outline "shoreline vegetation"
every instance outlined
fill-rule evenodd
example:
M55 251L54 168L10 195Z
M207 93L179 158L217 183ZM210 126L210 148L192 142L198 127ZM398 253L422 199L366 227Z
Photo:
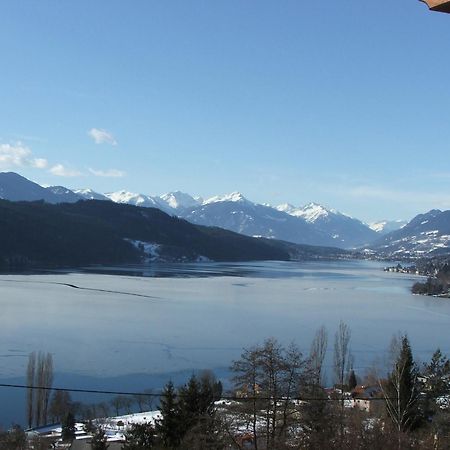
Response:
M333 338L332 386L326 387L324 361L329 345L329 335L326 327L317 328L308 353L302 353L296 344L283 345L274 338L268 338L262 343L243 350L241 356L231 364L231 389L224 391L222 384L210 371L193 373L185 384L177 387L170 380L161 392L123 393L99 404L84 404L72 400L69 389L53 388L53 362L50 355L42 352L30 354L27 370L26 422L30 428L26 434L18 425L0 434L0 449L70 448L77 437L92 445L86 448L107 449L108 440L120 442L123 449L193 449L216 450L234 449L275 450L293 448L312 450L325 448L362 450L366 448L389 450L418 449L446 449L450 443L450 360L437 348L430 361L420 364L415 361L408 336L399 334L392 337L384 367L375 364L359 374L354 368L354 357L351 351L351 328L341 320ZM60 424L56 433L45 424ZM140 422L132 422L134 410ZM104 447L94 447L100 440ZM144 411L148 420L141 421ZM21 446L10 446L15 442L20 442ZM125 413L130 421L124 421Z
M385 267L383 271L418 275L426 277L428 278L425 282L415 282L411 288L411 292L415 294L433 296L443 298L450 298L450 261L449 257L446 256L438 258L423 259L410 266L402 266L400 263L395 266Z

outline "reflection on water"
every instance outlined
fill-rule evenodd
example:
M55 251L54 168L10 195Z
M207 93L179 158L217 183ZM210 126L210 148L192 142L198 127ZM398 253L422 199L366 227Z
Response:
M352 277L357 275L329 270L334 266L338 268L342 266L341 262L333 261L314 263L314 268L308 269L304 264L297 262L286 262L270 261L272 262L234 263L217 263L213 262L199 263L155 263L121 266L93 266L84 268L78 271L84 273L161 278L196 278L229 276L234 277L279 278L312 276L329 277ZM345 261L348 271L355 267L361 269L362 262ZM372 268L374 263L369 263Z

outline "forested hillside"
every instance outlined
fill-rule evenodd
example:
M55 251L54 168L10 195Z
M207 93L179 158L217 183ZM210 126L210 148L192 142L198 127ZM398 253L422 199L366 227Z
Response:
M100 201L81 201L77 203L53 205L42 202L16 202L0 201L0 259L3 269L46 266L51 267L74 266L93 264L134 263L141 261L144 255L140 249L127 240L133 240L160 244L175 258L194 259L200 255L215 260L229 261L250 260L289 260L289 253L285 250L256 239L223 230L196 226L152 208L143 208Z

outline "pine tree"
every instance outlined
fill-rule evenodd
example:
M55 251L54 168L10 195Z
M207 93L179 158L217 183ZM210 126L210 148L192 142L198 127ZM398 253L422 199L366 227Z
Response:
M177 448L182 439L183 431L181 416L176 392L172 381L169 381L165 387L160 402L160 411L162 418L156 422L156 430L165 448L173 449Z
M183 435L196 424L199 418L203 413L201 402L200 387L195 374L188 380L188 384L179 390L179 407L180 419L182 423Z
M398 343L394 338L393 345L394 349L397 355L391 372L383 390L386 401L386 405L387 411L395 426L398 432L403 432L411 430L418 424L419 414L418 402L419 392L417 388L417 369L413 357L408 338L405 334Z
M429 364L424 367L423 375L426 379L426 391L428 396L435 399L441 396L448 395L450 392L450 386L449 382L450 376L450 361L447 357L443 355L439 348L434 353Z
M423 373L425 380L422 390L425 394L422 403L423 413L426 419L431 422L431 429L433 430L436 448L441 448L439 442L446 439L450 436L450 412L449 408L442 407L442 400L450 397L450 360L441 353L440 349L435 351L429 364L424 366Z

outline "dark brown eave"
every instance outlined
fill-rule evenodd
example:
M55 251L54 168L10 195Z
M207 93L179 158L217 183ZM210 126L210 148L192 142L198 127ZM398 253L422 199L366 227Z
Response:
M435 11L447 13L450 13L450 0L420 0L427 4L430 10Z

